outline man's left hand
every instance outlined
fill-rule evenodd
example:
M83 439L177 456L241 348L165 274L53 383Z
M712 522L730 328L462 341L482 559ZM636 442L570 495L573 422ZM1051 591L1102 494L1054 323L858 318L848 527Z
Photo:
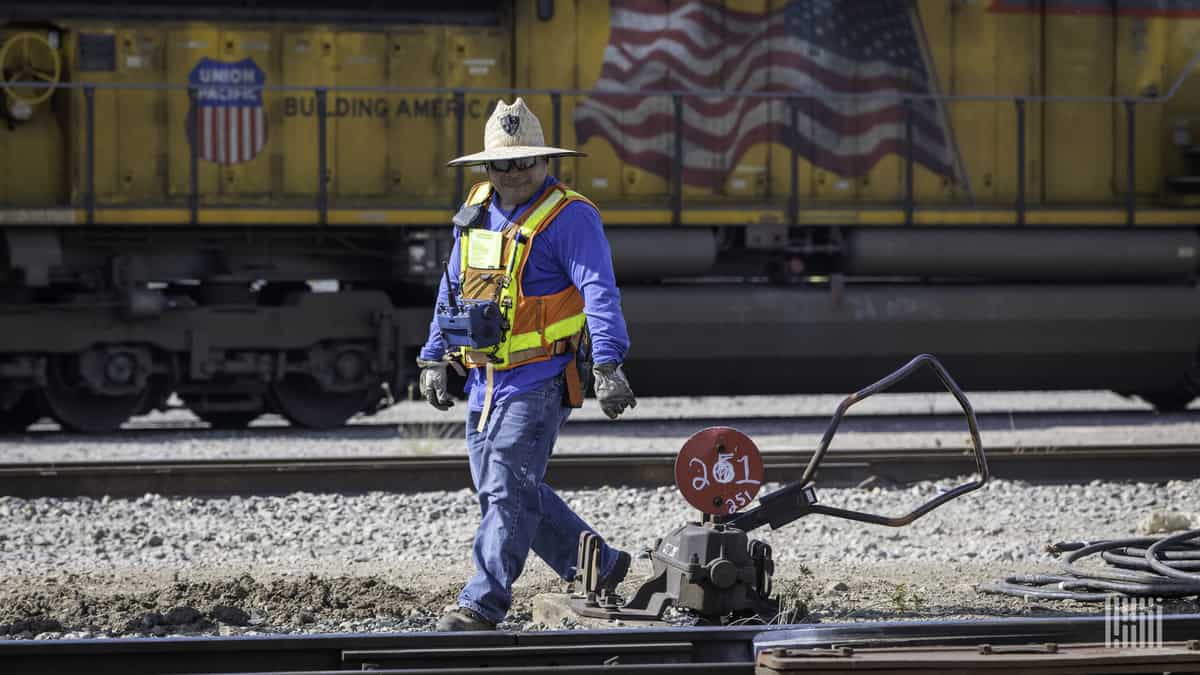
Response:
M421 368L419 380L419 386L421 394L431 405L440 410L447 410L454 405L454 399L448 394L447 381L447 363L443 361L427 361L418 359L417 363Z
M595 378L594 387L597 399L603 412L611 419L615 419L623 413L626 408L636 408L636 399L629 383L623 372L620 364L604 363L594 365L593 371Z

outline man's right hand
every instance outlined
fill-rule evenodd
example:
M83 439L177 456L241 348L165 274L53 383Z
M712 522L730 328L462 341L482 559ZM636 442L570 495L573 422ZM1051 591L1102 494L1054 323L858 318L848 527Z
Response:
M440 410L447 410L454 405L453 399L447 392L447 363L443 361L429 361L418 359L417 363L421 368L419 383L419 387L421 394L431 405Z

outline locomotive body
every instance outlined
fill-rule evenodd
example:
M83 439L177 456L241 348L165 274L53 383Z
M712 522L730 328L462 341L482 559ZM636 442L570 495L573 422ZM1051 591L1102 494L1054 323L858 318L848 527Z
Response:
M599 204L606 224L633 342L629 368L639 394L839 392L919 352L936 352L969 388L1105 388L1142 395L1164 409L1186 406L1197 392L1200 307L1194 132L1200 130L1200 82L1191 77L1200 26L1200 2L1044 0L818 2L814 0L513 0L446 3L437 11L407 12L348 1L333 12L305 2L191 3L174 10L136 1L114 8L22 3L0 5L0 58L5 92L0 136L0 427L19 431L44 414L80 431L106 431L176 395L201 417L218 426L240 426L269 410L305 427L328 428L404 394L413 378L413 359L428 330L432 296L451 242L448 219L481 171L445 167L445 160L475 149L494 101L522 95L543 121L549 144L582 149L589 157L554 159L552 172Z

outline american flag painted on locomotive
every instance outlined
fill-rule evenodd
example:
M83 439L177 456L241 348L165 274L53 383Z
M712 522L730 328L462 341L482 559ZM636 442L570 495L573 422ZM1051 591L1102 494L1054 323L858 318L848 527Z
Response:
M634 93L649 90L745 91L781 94L776 99L727 96L685 97L683 101L683 182L717 189L752 144L771 141L793 148L814 165L844 176L864 176L886 154L905 152L906 115L903 94L931 94L934 82L925 63L923 34L915 11L907 0L793 0L778 10L763 14L738 11L708 1L611 0L610 36L596 90ZM665 177L669 176L673 152L674 109L669 98L597 93L580 102L574 116L580 144L595 136L607 139L624 162ZM914 102L914 160L939 174L955 177L955 151L940 105L931 99ZM791 93L814 94L799 104L798 128L792 128L791 109L781 95ZM873 94L879 96L830 98L829 94Z
M196 89L196 104L192 114L196 119L196 141L200 158L223 165L233 165L253 160L264 147L267 139L267 127L261 88L265 83L265 72L250 58L234 62L223 62L203 57L190 73L189 84Z

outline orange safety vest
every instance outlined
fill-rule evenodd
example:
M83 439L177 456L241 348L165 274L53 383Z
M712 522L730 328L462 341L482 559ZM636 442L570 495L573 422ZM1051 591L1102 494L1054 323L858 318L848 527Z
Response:
M573 283L559 293L537 296L525 295L522 286L523 272L533 243L567 205L575 201L591 202L584 196L560 184L550 186L517 220L498 232L466 227L460 234L460 287L463 299L493 301L501 308L503 330L498 345L479 350L461 348L457 355L468 368L488 368L487 389L480 427L484 425L491 402L492 372L550 359L554 356L576 350L586 322L583 297ZM491 196L491 183L482 181L471 188L465 203L485 207ZM573 362L567 369L568 388L572 404L577 405L583 399L577 371Z

